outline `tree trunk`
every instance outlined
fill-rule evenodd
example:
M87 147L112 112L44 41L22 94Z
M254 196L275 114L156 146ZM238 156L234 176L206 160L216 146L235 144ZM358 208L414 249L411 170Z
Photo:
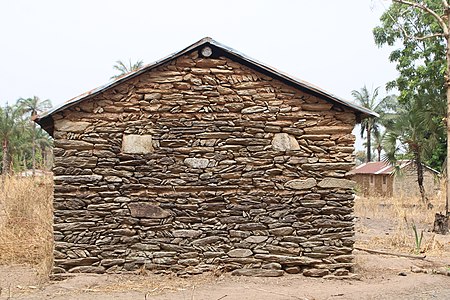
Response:
M2 148L3 150L2 169L2 175L7 175L9 172L9 156L8 145L8 141L5 139L3 142Z
M36 162L36 142L35 144L36 123L33 121L32 122L32 159L32 174L33 178L35 176ZM32 116L31 120L33 120L33 117L36 114L32 114Z
M377 149L378 155L378 162L382 161L381 160L381 153L382 149L379 145Z
M449 231L448 226L449 220L448 216L445 215L440 213L436 213L435 215L435 219L433 227L433 232L440 234L447 234Z
M446 120L447 128L447 154L446 177L446 189L445 210L444 214L436 213L433 231L434 232L442 234L447 234L449 230L448 231L449 215L449 208L450 186L450 157L449 159L450 151L450 38L447 31L445 37L447 42L446 51L446 86L447 108L447 116ZM447 17L447 25L449 29L450 26L450 10L447 8L445 8L445 14Z
M421 161L421 157L419 152L417 150L414 151L415 160L417 171L417 179L422 202L430 209L432 208L432 204L431 204L426 196L425 189L423 183L423 165Z
M372 126L368 125L366 130L367 142L367 155L366 153L367 162L370 162L371 160L371 127Z
M447 31L446 42L447 42L446 53L446 85L447 91L446 89L447 103L447 158L446 191L446 199L445 214L447 218L447 222L448 224L449 210L450 184L449 182L450 178L450 161L449 157L450 153L450 38ZM448 26L450 26L450 10L446 7L445 11L447 18Z

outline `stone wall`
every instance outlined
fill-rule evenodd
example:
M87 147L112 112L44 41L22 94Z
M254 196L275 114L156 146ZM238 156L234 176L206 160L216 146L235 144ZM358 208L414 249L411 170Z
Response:
M143 268L162 272L169 271L181 274L194 274L217 268L243 275L278 276L284 273L301 273L312 276L346 275L352 266L352 251L354 240L352 182L343 177L354 165L353 151L355 115L352 111L303 92L226 58L204 59L194 52L130 80L54 115L55 159L54 229L55 243L55 272L121 272Z

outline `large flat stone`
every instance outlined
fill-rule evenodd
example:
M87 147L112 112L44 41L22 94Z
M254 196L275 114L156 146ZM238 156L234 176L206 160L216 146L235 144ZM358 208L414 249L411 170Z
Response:
M304 180L298 179L291 180L285 183L284 186L287 188L299 190L305 189L309 189L315 186L316 186L317 183L315 179L313 178L309 178Z
M307 269L303 271L303 275L305 276L312 277L321 277L325 276L329 274L329 270L325 269Z
M54 181L56 182L75 183L90 183L98 181L102 179L102 175L57 175L59 176L54 176Z
M351 180L335 178L328 177L323 179L323 180L319 182L318 186L322 188L336 188L351 189L355 187L355 182Z
M123 136L122 145L122 150L124 153L137 154L144 154L153 152L153 148L152 137L151 135L142 135L130 134L126 134Z
M160 219L165 218L171 216L170 212L159 207L159 206L147 203L141 203L137 202L135 203L129 203L128 206L133 217L152 218Z
M254 253L249 249L232 249L234 250L230 250L227 254L231 257L235 257L239 258L248 257L252 255Z
M95 273L100 274L105 272L105 268L102 266L78 266L73 268L72 268L67 272L72 273Z
M235 276L243 276L264 277L278 277L283 275L284 271L283 270L263 269L235 269L231 274Z
M254 243L258 244L266 241L269 238L266 236L250 236L246 238L245 241L250 243Z
M291 266L298 266L315 264L323 262L320 260L311 258L303 256L290 256L282 255L262 254L256 254L253 256L257 259L261 259L267 262L276 262L282 265Z
M95 257L84 257L86 258L67 259L55 259L55 264L59 266L63 265L64 266L88 266L99 261L99 258Z
M54 124L55 130L60 131L77 133L81 133L85 131L88 126L92 124L88 122L78 121L73 121L66 119L61 119L63 120L58 120L54 122Z
M242 109L241 112L242 114L246 114L257 113L265 111L267 108L263 106L253 106Z
M199 230L181 229L179 230L174 230L173 232L173 236L179 238L177 237L188 238L194 238L198 237L203 233L201 232L203 231Z

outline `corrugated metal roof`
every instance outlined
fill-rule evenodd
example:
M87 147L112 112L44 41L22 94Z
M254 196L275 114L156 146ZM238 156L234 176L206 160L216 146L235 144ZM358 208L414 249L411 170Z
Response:
M386 162L368 162L356 167L352 170L347 173L348 175L363 174L384 175L388 175L393 174L395 170L395 166ZM399 160L397 163L397 167L402 169L414 162L411 160ZM423 167L431 171L436 174L440 174L438 171L423 164Z
M349 174L391 174L394 168L393 166L385 162L369 162L361 165L350 171Z
M91 98L121 83L168 62L194 50L203 46L210 45L221 50L225 54L263 72L301 89L306 90L319 96L335 103L340 104L353 110L362 118L369 117L379 117L376 113L353 103L342 99L305 81L290 76L274 68L264 64L243 54L208 37L206 37L182 50L145 66L138 70L125 75L117 79L71 99L61 105L56 107L42 115L36 117L36 122L48 131L46 127L50 127L53 132L53 127L51 115L70 107L80 102ZM52 124L45 124L50 122Z

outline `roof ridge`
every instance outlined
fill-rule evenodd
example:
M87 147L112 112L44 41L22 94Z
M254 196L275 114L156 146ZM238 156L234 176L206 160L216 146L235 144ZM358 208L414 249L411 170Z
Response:
M231 48L216 41L210 37L205 37L180 51L171 54L165 57L147 65L138 70L129 73L115 80L109 82L73 98L37 117L35 121L43 127L49 133L54 130L51 115L55 113L68 108L80 102L91 98L101 93L141 74L179 57L189 52L206 44L208 44L218 48L243 64L252 67L258 71L263 73L267 73L271 76L293 86L298 89L303 89L311 93L324 98L328 101L340 104L354 111L362 117L376 117L379 115L374 112L349 101L340 98L324 90L305 81L296 78L249 57Z

